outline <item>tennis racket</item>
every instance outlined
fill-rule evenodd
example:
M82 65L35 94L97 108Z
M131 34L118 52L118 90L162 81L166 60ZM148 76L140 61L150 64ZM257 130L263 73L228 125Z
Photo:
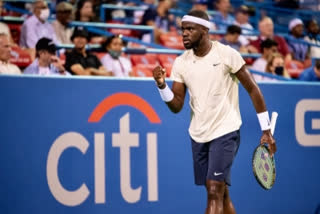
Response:
M260 145L258 146L257 146L253 154L252 161L252 166L254 175L257 181L260 185L263 188L267 190L271 189L275 181L276 176L276 172L275 161L274 157L271 157L268 147L265 145ZM272 113L271 122L271 134L273 135L274 133L276 122L278 115L277 111Z

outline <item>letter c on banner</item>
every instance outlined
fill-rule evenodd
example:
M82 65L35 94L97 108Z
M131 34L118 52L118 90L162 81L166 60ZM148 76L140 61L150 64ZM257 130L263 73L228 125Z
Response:
M60 157L65 150L71 147L74 147L78 149L84 154L86 153L89 144L85 137L78 133L74 132L68 132L58 137L55 141L51 147L48 155L47 164L47 179L49 188L56 200L63 204L67 206L76 206L80 204L86 200L90 193L86 185L82 184L80 188L74 191L69 191L64 188L61 184L59 180L58 171L58 165Z

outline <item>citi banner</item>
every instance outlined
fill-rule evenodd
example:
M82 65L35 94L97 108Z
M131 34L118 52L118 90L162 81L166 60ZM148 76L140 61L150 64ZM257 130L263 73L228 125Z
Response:
M121 214L134 213L145 214L204 213L206 202L206 194L205 187L194 186L190 137L188 133L190 118L190 110L187 97L182 112L173 115L162 101L152 80L123 80L95 78L55 78L0 76L0 185L0 213L18 214L23 213L46 213L50 214L59 213L104 213ZM320 143L320 84L300 83L261 83L260 87L265 97L268 109L279 113L275 134L278 150L275 156L277 173L274 187L268 191L262 189L255 180L252 172L251 161L253 150L259 143L261 132L251 100L245 90L240 86L240 107L243 123L241 130L241 145L232 169L231 197L238 213L282 213L307 213L316 214L320 212Z

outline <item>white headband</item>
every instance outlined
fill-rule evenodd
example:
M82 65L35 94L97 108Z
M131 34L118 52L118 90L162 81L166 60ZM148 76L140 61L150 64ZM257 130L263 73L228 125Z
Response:
M209 29L211 28L211 23L208 21L204 19L193 16L188 15L184 15L182 19L182 22L192 22L203 26Z

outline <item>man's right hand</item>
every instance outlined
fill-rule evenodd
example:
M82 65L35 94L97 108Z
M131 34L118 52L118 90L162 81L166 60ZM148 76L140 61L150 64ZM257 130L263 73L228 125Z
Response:
M165 69L160 66L158 66L154 68L152 72L153 73L153 77L157 84L159 88L164 88L165 86L165 79L166 73Z

